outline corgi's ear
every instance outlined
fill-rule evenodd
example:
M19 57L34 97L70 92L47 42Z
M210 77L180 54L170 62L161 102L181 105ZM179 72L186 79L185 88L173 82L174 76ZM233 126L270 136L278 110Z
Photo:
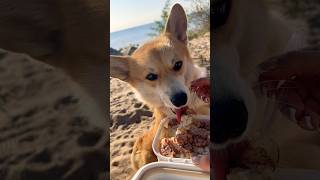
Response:
M126 56L110 56L110 76L114 78L117 78L124 81L128 81L129 77L129 65L130 57Z
M171 11L166 24L165 32L169 33L176 37L176 38L184 43L187 43L187 18L185 12L183 8L180 4L176 3L171 9Z

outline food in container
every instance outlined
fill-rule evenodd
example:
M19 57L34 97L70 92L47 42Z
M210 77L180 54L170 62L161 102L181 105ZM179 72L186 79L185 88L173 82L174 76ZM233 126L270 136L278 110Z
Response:
M167 131L167 137L163 137L160 142L160 154L167 157L184 158L191 158L191 156L209 154L210 131L209 120L207 119L197 119L192 115L186 115L182 117L181 123L178 123L176 119L174 118L169 119L167 125L163 127L163 131Z

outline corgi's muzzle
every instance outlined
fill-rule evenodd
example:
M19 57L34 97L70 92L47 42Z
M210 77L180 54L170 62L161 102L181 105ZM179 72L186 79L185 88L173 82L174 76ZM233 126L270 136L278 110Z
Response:
M225 97L217 101L213 101L213 109L211 110L213 114L213 135L212 139L215 144L223 145L230 140L236 139L242 136L246 130L248 121L248 112L244 101L236 98L230 97Z

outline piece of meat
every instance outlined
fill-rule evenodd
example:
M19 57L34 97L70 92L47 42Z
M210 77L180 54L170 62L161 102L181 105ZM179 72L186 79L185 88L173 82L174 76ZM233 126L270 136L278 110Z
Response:
M202 138L199 136L194 136L193 146L194 145L196 147L207 147L209 144L209 140L206 138Z
M196 93L197 96L205 102L208 103L210 103L210 79L208 78L201 78L196 80L192 82L191 81L191 85L190 90L195 93Z
M199 138L205 139L209 136L210 132L209 132L205 129L203 128L195 127L189 130L190 131L190 135L191 134L194 136L201 137Z
M176 153L172 142L169 138L164 138L161 140L161 144L160 153L165 156L170 157L174 157Z
M190 158L194 148L204 148L208 147L210 140L210 122L207 120L197 120L192 123L192 127L191 129L178 134L174 137L169 138L165 138L161 140L160 151L161 154L168 157L176 157L180 155L184 157L188 157ZM191 91L196 93L196 95L206 103L210 103L210 86L208 78L200 78L200 79L193 81L190 88ZM173 120L168 123L169 127L173 127L181 123L182 115L196 114L197 113L187 107L177 109L173 109L176 115L176 121Z
M182 145L190 143L193 143L193 136L191 134L185 133L180 133L182 134L177 134L176 137L177 143Z
M190 90L195 93L196 93L197 96L205 102L208 103L210 103L210 80L207 78L201 78L192 82L191 85ZM175 109L176 118L179 124L181 121L182 114L183 115L189 114L193 114L197 113L192 111L194 110L188 109L188 107L182 107L184 108Z
M170 137L172 138L163 138L161 142L161 146L160 151L161 154L167 157L178 157L182 156L186 157L190 157L192 152L192 146L189 144L181 144L177 143L177 139L174 137Z
M276 165L275 159L272 159L266 150L267 149L265 149L261 147L255 147L249 146L242 154L240 158L239 165L239 166L243 168L256 169L260 167L264 168L265 167L269 167L273 169L275 169L275 163Z
M210 121L206 120L196 120L198 121L194 121L193 123L196 127L203 128L206 130L210 131Z

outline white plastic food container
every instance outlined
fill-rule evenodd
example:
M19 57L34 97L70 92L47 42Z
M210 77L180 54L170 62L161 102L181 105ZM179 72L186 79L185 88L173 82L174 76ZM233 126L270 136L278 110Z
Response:
M155 162L146 165L139 169L132 179L133 180L210 180L210 174L199 170L195 166L188 164L177 163L171 162ZM272 174L272 180L320 180L320 172L315 170L293 169L288 169L280 168L275 170ZM242 176L241 180L242 179L246 179L244 178L248 176ZM212 177L211 180L215 180Z
M187 164L178 163L170 162L154 162L149 164L148 164L139 169L132 179L133 180L209 180L210 178L210 174L205 172L203 172L198 168L193 165Z
M176 117L169 117L162 120L160 124L152 144L153 151L156 155L158 159L158 162L154 162L146 165L139 169L131 180L210 180L210 175L208 172L204 172L199 168L193 164L191 159L177 158L166 157L161 155L159 149L160 138L161 132L165 124L167 124L170 119ZM195 119L210 119L209 116L200 115L196 115L192 117Z
M168 117L168 118L163 119L160 124L152 144L153 151L157 157L158 159L158 161L163 161L179 163L190 164L192 164L192 160L191 159L177 158L167 157L160 154L159 148L159 144L161 140L160 138L161 132L165 124L167 124L171 117ZM206 119L209 120L210 118L210 116L204 115L194 115L193 118L196 119L202 120ZM174 117L172 117L172 118L176 118Z

